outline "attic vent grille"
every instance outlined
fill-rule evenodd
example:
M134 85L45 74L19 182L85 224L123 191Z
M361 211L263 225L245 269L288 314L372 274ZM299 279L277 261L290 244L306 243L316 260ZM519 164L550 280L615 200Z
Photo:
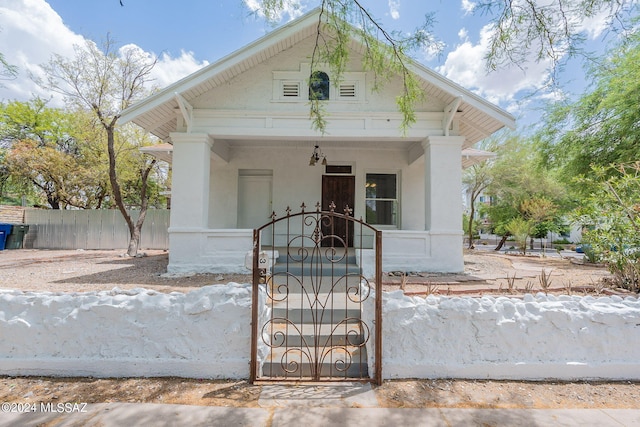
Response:
M300 88L300 84L296 82L288 82L282 84L283 94L282 92L283 97L288 98L295 97L295 98L299 97Z
M356 85L354 84L341 84L339 89L340 91L340 97L356 98Z

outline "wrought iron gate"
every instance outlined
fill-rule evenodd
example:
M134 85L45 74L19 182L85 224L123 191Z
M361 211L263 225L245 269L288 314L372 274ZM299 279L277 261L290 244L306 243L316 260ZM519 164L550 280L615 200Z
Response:
M382 326L381 313L382 300L381 269L382 237L381 232L352 216L348 205L342 213L335 212L335 206L332 202L328 211L322 211L319 202L314 211L306 212L304 202L300 212L293 215L288 207L285 216L277 218L274 212L271 221L254 231L253 256L253 279L251 381L368 381L381 383ZM367 262L374 265L373 282L366 278L361 267ZM346 230L347 235L334 234L337 229ZM262 247L261 240L270 242L270 247Z

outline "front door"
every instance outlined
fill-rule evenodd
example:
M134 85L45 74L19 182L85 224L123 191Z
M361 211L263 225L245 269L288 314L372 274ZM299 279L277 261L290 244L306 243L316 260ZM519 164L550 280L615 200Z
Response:
M342 175L323 175L322 184L322 210L328 210L332 202L335 204L335 211L338 213L344 213L345 206L353 209L355 201L355 177ZM336 235L343 239L349 247L353 247L353 223L349 221L341 221L337 220L332 224L323 224L322 232L326 235ZM328 239L323 242L323 246L343 246L335 239ZM352 210L348 215L355 216Z

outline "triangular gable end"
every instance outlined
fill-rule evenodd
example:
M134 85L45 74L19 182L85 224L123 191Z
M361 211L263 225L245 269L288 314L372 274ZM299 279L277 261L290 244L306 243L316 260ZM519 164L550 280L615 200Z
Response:
M245 47L190 75L123 111L121 123L132 121L163 140L170 141L170 133L177 129L176 111L181 110L183 117L189 119L189 102L206 93L315 34L320 16L320 10L316 9L277 29ZM465 147L470 146L504 127L515 128L515 120L510 114L419 63L414 62L409 66L424 83L427 97L433 97L446 104L443 125L446 134L449 123L444 122L455 115L459 122L459 134L465 137Z

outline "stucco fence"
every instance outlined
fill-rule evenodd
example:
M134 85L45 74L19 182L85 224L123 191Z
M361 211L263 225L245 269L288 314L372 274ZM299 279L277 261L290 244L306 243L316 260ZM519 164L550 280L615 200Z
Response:
M167 294L142 289L63 294L0 290L0 375L34 375L120 377L173 376L200 378L247 378L249 374L250 346L251 286L231 283L223 286L208 286L185 294L176 292ZM499 297L468 298L430 297L426 298L406 297L399 291L383 295L383 377L390 378L561 379L640 379L640 303L637 298L527 295L522 299ZM371 307L367 307L364 317L371 318ZM260 294L261 308L266 295Z

